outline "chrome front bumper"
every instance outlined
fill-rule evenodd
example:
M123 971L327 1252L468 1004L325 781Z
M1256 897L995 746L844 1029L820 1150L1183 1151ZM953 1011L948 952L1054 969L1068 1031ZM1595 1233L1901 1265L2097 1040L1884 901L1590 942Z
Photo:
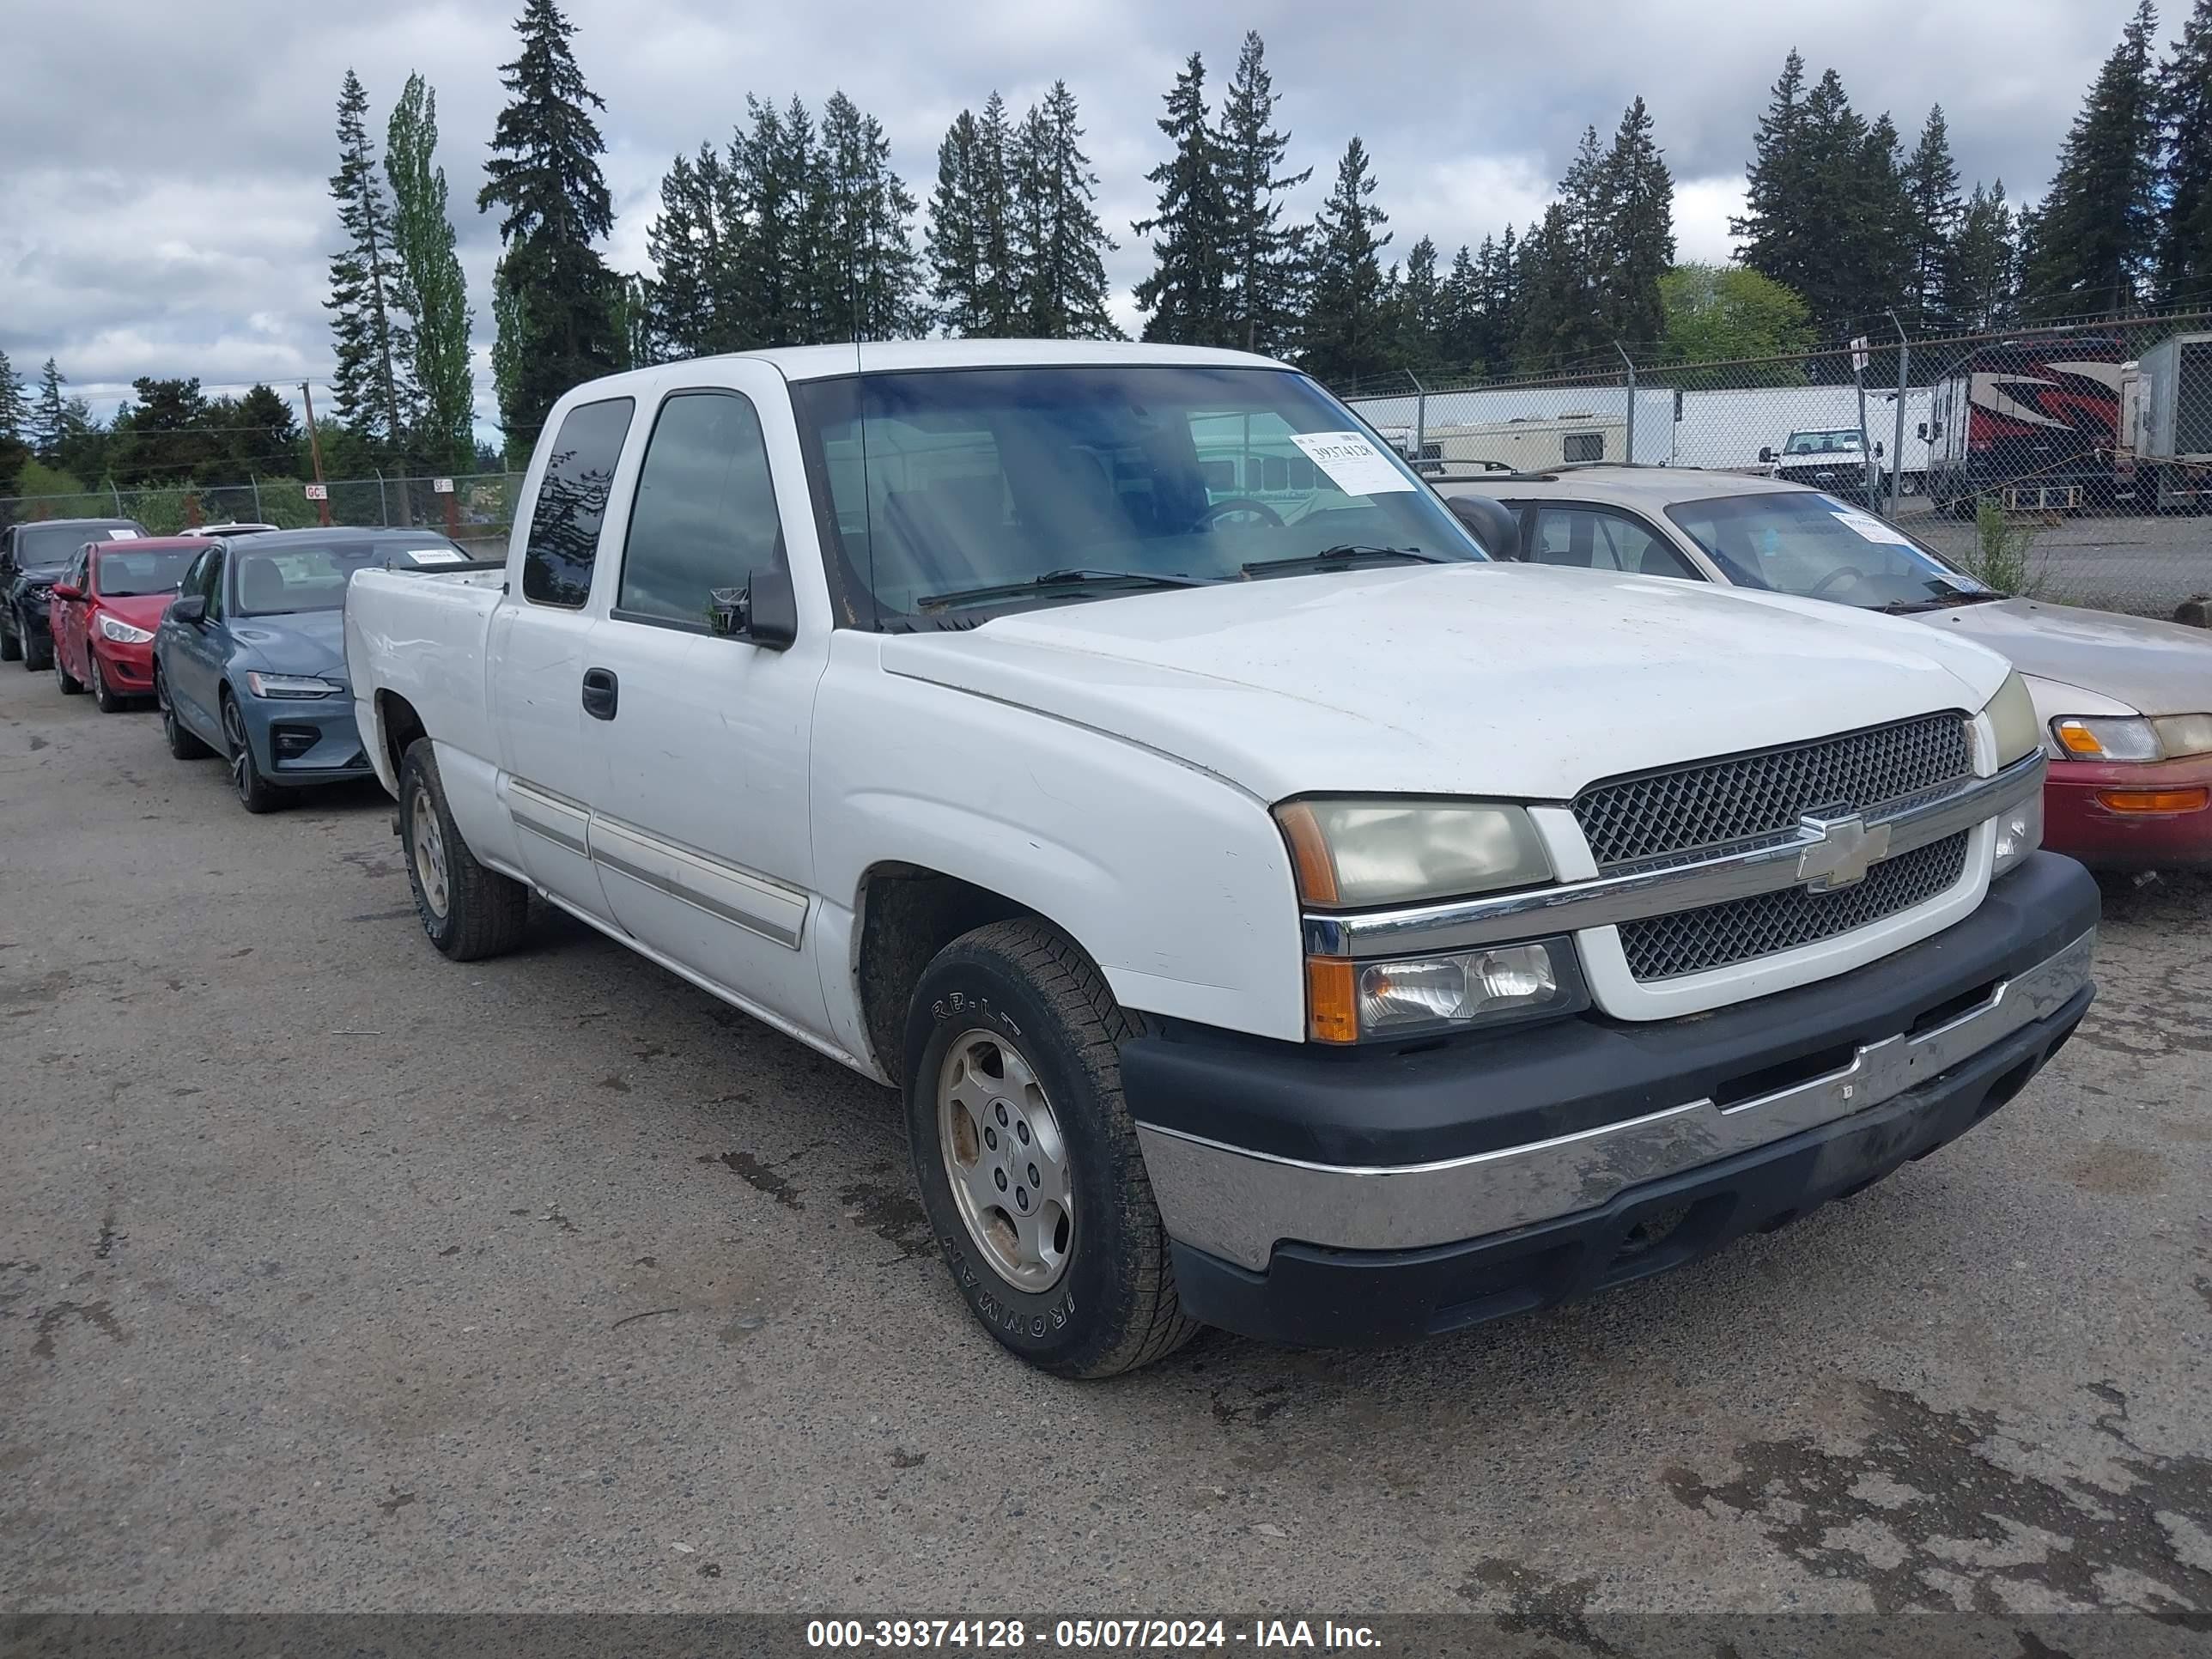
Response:
M2042 961L1998 982L1984 1000L1933 1028L1860 1046L1848 1065L1790 1086L1722 1105L1708 1097L1575 1133L1437 1163L1385 1166L1332 1165L1265 1155L1139 1121L1137 1133L1153 1191L1168 1231L1177 1243L1251 1270L1266 1270L1276 1243L1286 1240L1347 1250L1399 1250L1474 1239L1601 1206L1628 1188L1747 1152L1881 1104L1934 1079L2066 1006L2091 981L2094 927Z

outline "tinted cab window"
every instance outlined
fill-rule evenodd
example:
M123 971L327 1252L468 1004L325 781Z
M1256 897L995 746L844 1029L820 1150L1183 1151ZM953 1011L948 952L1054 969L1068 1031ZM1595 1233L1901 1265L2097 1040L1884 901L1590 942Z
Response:
M1583 507L1564 507L1547 503L1538 505L1524 556L1532 562L1698 580L1698 574L1685 557L1653 532L1626 514Z
M578 609L587 602L599 541L613 477L634 410L634 400L623 398L580 405L570 410L562 423L535 501L523 574L524 598L539 604Z
M743 586L752 572L784 562L781 532L763 431L752 402L735 392L704 391L674 394L663 404L645 451L625 545L615 614L628 619L706 628L714 591Z

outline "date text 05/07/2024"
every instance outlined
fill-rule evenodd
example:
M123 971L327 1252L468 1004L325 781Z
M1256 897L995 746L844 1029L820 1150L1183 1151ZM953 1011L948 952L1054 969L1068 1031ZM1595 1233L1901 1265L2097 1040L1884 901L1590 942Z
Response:
M1060 1619L1051 1622L983 1619L811 1620L805 1629L808 1647L823 1650L1000 1650L1049 1647L1056 1650L1177 1650L1228 1648L1367 1650L1380 1647L1379 1637L1369 1626L1298 1619L1257 1618L1239 1625L1222 1619Z

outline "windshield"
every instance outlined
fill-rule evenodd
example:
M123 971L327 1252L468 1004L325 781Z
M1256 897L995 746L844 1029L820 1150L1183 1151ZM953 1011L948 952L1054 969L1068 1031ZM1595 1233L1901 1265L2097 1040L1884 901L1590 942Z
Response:
M1787 441L1784 453L1791 455L1859 451L1862 447L1860 434L1856 429L1832 430L1792 433Z
M842 625L898 629L971 626L982 610L1080 601L1149 586L1268 578L1342 549L1363 559L1480 560L1483 552L1407 465L1310 380L1290 371L1197 367L1073 366L905 373L804 383L793 389L824 532L842 555L830 561Z
M95 552L94 576L96 591L105 597L131 597L168 593L174 590L200 550L191 549L125 550L116 548Z
M139 533L128 525L107 526L97 522L54 526L50 527L26 526L17 531L16 556L21 568L35 568L67 563L85 544L108 538L126 539Z
M240 616L266 616L342 609L347 586L355 571L384 565L389 550L373 541L362 540L258 550L250 541L231 546L233 610Z
M1825 494L1795 490L1767 492L1684 502L1666 508L1668 515L1707 553L1736 585L1876 608L1942 604L1993 594L1985 586L1951 566L1887 522Z

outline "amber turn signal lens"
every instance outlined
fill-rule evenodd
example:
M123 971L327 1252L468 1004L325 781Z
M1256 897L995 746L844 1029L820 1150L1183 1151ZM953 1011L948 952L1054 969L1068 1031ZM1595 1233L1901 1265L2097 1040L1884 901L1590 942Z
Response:
M1291 849L1299 896L1307 905L1334 906L1340 901L1333 860L1318 823L1310 807L1304 802L1291 802L1277 808L1275 815Z
M2059 743L2072 755L2081 757L2094 758L2103 757L2105 750L2095 736L2078 722L2063 720L2057 723L2055 731Z
M1354 965L1349 959L1311 956L1305 958L1310 1038L1316 1042L1347 1044L1358 1042L1358 1033Z
M2098 791L2095 799L2106 810L2120 814L2181 814L2205 810L2212 802L2212 788L2199 787L2174 789L2116 789Z

